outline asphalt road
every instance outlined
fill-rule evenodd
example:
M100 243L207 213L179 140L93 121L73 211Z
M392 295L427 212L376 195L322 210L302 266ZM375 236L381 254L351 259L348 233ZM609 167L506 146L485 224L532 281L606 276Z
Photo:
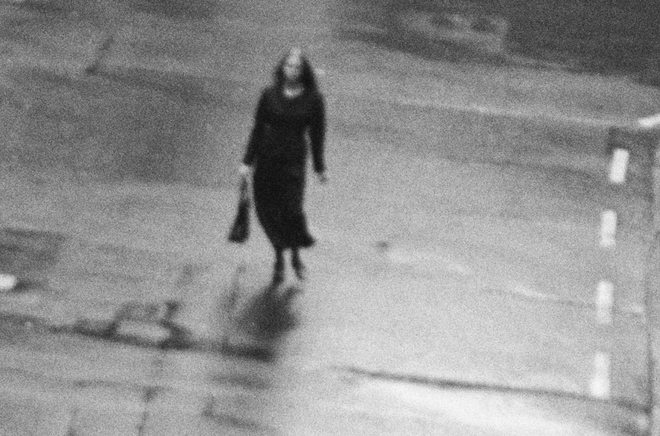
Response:
M284 385L321 373L315 383L320 393L331 369L378 382L368 388L374 397L394 398L429 416L449 417L479 435L490 430L499 434L554 434L553 419L533 420L530 405L451 396L442 390L410 390L410 385L454 386L486 392L517 391L569 402L541 408L549 416L575 413L575 434L637 434L644 425L638 418L649 402L648 342L644 311L645 260L652 235L650 167L643 147L634 148L625 184L615 187L607 180L612 158L607 152L608 128L657 111L660 93L623 78L575 75L562 70L521 67L519 58L502 65L503 48L491 37L487 53L472 50L471 60L432 60L378 41L378 35L417 32L417 38L431 37L425 15L406 5L391 29L387 21L368 27L347 1L269 3L262 0L188 3L40 3L2 6L2 137L2 169L28 186L34 197L17 197L2 213L6 225L40 227L84 238L96 232L89 222L105 223L106 238L121 246L135 238L143 249L201 258L220 254L231 272L242 255L253 287L269 274L270 252L259 232L243 254L221 245L223 231L208 224L186 231L196 220L195 209L211 191L233 199L237 165L250 126L255 100L280 55L293 45L304 46L317 70L329 107L328 158L330 185L309 185L308 204L312 227L321 242L307 257L312 275L299 304L302 325L290 335L281 359ZM127 197L94 212L93 204L103 201L104 185L109 192L131 186L160 190L171 201L163 216L160 202ZM276 427L303 430L308 411L299 399L270 409ZM613 323L597 323L597 288L603 280L615 284ZM602 212L616 210L619 218L615 250L600 246ZM18 341L9 333L3 359L51 346ZM64 380L74 376L57 367L47 370L37 365L31 370ZM492 409L527 413L521 428ZM137 223L162 239L121 233ZM59 352L72 357L78 347L101 347L83 342ZM603 414L600 399L611 401L617 413ZM372 33L371 42L355 36L355 27ZM220 208L221 222L229 222L233 211ZM238 402L235 410L254 410L251 404ZM326 434L342 434L325 421ZM449 435L466 429L446 424ZM95 74L85 74L85 68L96 62ZM464 413L472 408L481 412L480 417ZM158 286L145 291L158 298Z

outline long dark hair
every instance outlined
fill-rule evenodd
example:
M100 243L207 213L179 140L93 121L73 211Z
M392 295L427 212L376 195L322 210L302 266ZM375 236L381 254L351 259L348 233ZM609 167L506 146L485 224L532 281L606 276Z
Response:
M304 87L306 92L316 92L318 88L316 76L310 62L303 52L300 56L301 60L301 71L300 82ZM274 85L276 89L281 90L285 82L284 73L284 65L289 56L291 56L293 50L289 50L281 59L274 70L273 77Z

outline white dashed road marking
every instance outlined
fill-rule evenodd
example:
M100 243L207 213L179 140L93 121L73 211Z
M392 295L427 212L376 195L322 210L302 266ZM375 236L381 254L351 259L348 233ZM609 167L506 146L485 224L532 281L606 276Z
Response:
M590 387L591 395L599 399L609 399L611 394L611 367L609 354L599 351L594 358L593 376ZM614 298L614 286L609 280L602 280L598 283L596 295L596 318L599 325L611 325L613 320ZM601 213L600 248L612 248L616 245L617 214L614 210L606 210ZM621 184L625 182L627 169L630 157L630 151L622 148L617 148L613 151L609 177L609 182L613 184ZM655 118L638 120L639 125L644 127L651 126L655 123L660 123L660 116Z
M638 124L640 127L647 128L651 128L660 127L660 114L656 114L656 115L644 118L638 120Z
M599 324L611 324L612 322L613 301L614 297L613 292L613 284L608 281L602 281L598 283L596 299L596 311L597 319Z
M610 395L610 360L607 354L600 352L596 354L594 361L594 372L591 384L591 395L596 398L601 399L609 399Z
M607 210L602 213L601 220L601 233L600 246L604 248L608 248L612 247L616 244L616 240L617 216L616 212L611 210Z
M629 150L618 148L614 150L609 178L610 182L616 184L622 184L625 180L626 174L629 157Z
M9 291L13 290L16 286L18 282L17 277L14 276L9 274L0 274L0 292L5 291Z

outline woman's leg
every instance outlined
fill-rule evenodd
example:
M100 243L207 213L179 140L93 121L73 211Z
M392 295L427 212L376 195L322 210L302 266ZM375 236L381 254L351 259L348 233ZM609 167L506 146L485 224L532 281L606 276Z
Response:
M284 278L284 258L283 249L279 247L274 247L275 251L275 259L273 275L272 281L273 285L278 285L283 282Z
M292 250L292 256L291 263L292 261L292 266L298 279L303 280L305 279L305 268L300 258L299 249L294 247Z

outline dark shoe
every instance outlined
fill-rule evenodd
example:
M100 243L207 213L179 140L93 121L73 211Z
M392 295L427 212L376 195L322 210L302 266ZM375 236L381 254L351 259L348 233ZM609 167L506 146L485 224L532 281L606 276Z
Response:
M295 274L297 278L301 281L302 281L306 280L307 276L307 271L305 267L301 265L297 268L294 268Z
M277 286L283 282L284 280L284 262L279 260L275 262L273 273L272 282L272 286Z

